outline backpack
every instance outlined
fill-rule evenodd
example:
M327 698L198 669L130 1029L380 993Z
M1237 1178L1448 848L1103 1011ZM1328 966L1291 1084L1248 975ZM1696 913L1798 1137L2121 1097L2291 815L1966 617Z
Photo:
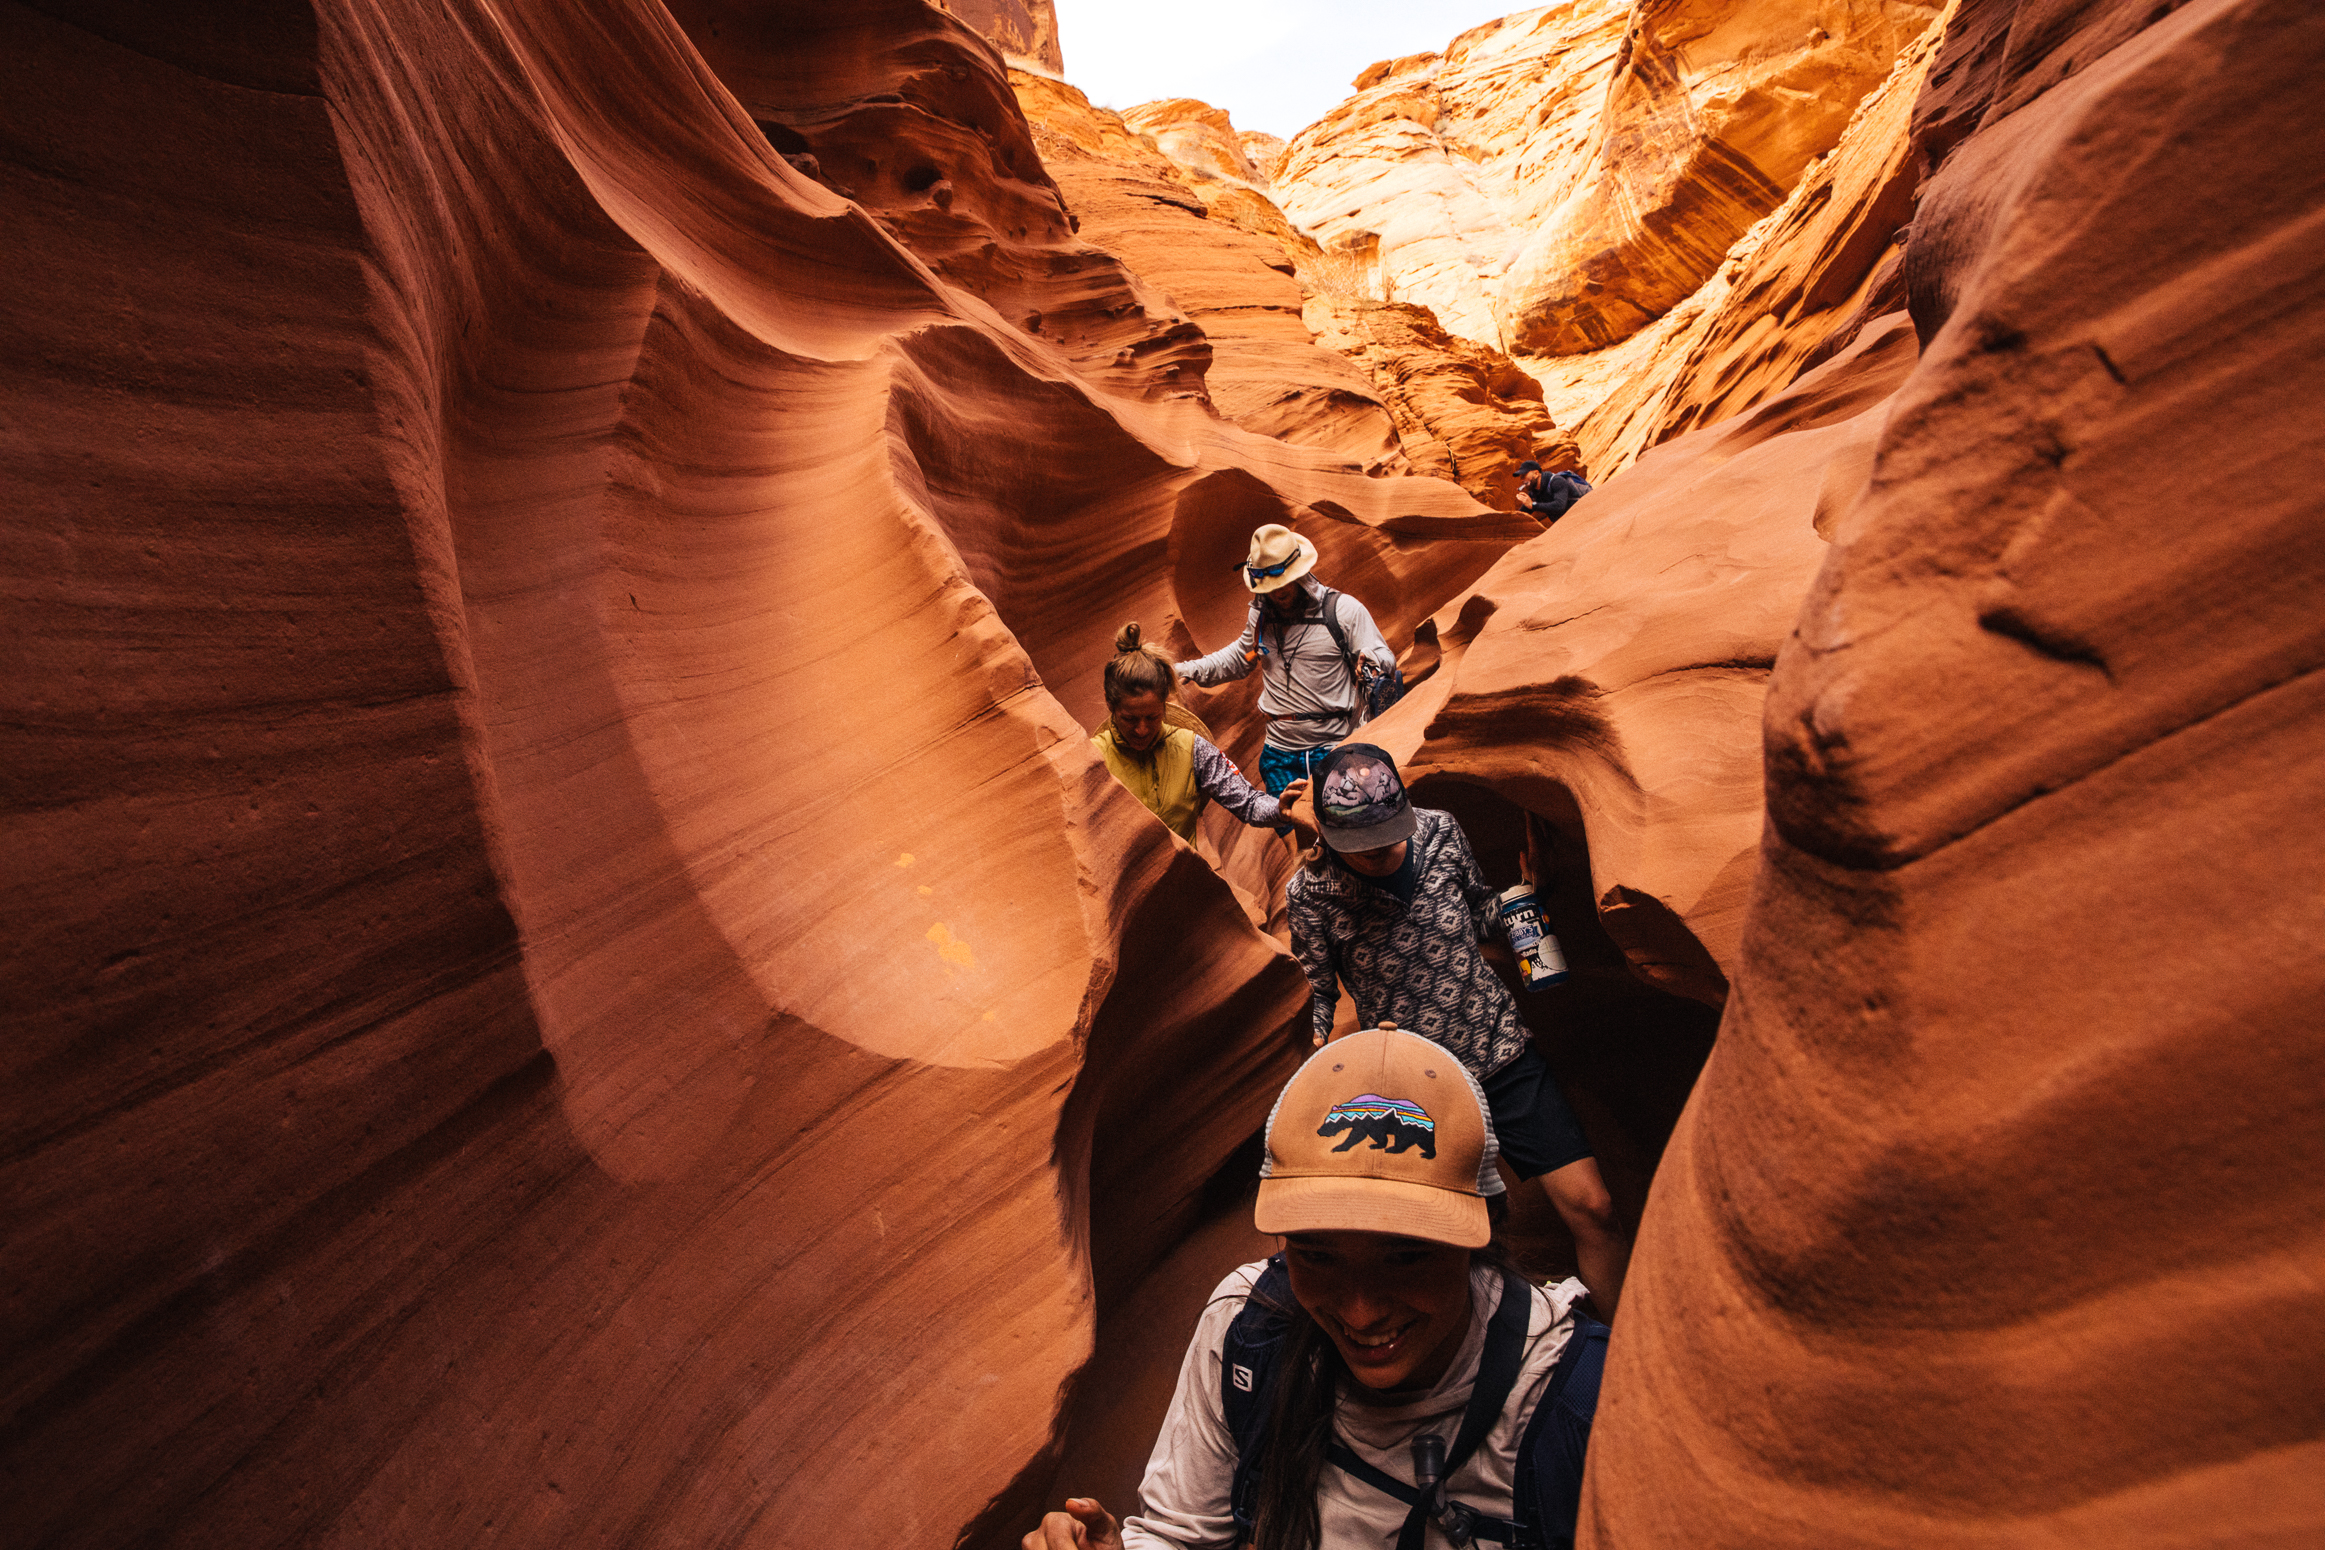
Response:
M1567 513L1574 504L1594 489L1591 484L1573 472L1562 470L1545 476L1541 490L1525 502L1527 509L1547 524L1555 521Z
M1326 628L1341 656L1347 663L1360 691L1356 720L1359 724L1377 717L1404 696L1407 687L1400 667L1394 665L1368 679L1358 665L1361 659L1351 649L1336 614L1336 602L1343 595L1333 589L1319 587L1319 615L1302 615L1286 622L1319 622ZM1260 599L1253 599L1253 633L1263 656L1266 648L1264 632L1267 617ZM1335 712L1296 712L1277 719L1338 719Z
M1511 1518L1500 1518L1446 1499L1442 1487L1429 1494L1363 1460L1336 1436L1327 1449L1327 1462L1409 1507L1395 1550L1420 1550L1431 1517L1458 1546L1475 1539L1513 1550L1569 1550L1573 1543L1585 1455L1604 1365L1608 1326L1577 1317L1573 1333L1520 1436ZM1296 1313L1283 1256L1274 1255L1226 1333L1222 1349L1222 1406L1238 1456L1230 1495L1238 1544L1249 1544L1254 1531L1259 1487L1258 1462L1275 1396L1278 1351ZM1522 1364L1533 1288L1514 1272L1504 1271L1502 1296L1489 1326L1471 1399L1435 1478L1447 1481L1470 1457L1500 1417Z

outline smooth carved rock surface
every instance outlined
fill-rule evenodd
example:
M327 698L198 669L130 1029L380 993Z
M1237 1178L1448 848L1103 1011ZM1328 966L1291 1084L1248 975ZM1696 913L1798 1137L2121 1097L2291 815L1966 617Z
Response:
M1063 71L1053 0L937 0L938 7L954 14L1012 58L1030 61L1054 73Z
M929 9L335 0L217 23L186 7L115 5L84 27L23 6L6 10L7 514L8 1009L0 1514L14 1543L63 1546L794 1544L799 1524L855 1521L876 1482L887 1536L943 1544L987 1508L1004 1524L1047 1479L1060 1389L1200 1214L1197 1189L1264 1114L1306 986L1220 877L1118 789L1085 748L1108 638L1124 617L1181 640L1242 606L1224 558L1255 522L1300 513L1398 641L1531 529L1434 480L1380 479L1219 420L1201 400L1200 335L1171 372L1105 365L1107 307L1131 343L1174 331L1119 265L1064 231L987 44ZM853 202L767 125L865 155ZM1007 311L1053 282L1078 332L1054 341ZM906 202L946 182L958 222Z
M1141 104L1124 111L1123 119L1133 132L1152 136L1160 150L1179 166L1197 175L1245 183L1266 190L1269 180L1252 159L1226 111L1192 98L1172 98Z
M1915 105L1947 31L1950 9L1901 55L1889 78L1864 99L1836 146L1808 168L1784 202L1737 241L1720 270L1692 297L1625 344L1587 356L1528 359L1525 363L1565 405L1578 398L1592 407L1572 416L1577 444L1596 467L1620 469L1647 446L1747 409L1852 342L1870 321L1904 306L1903 251L1915 195L1931 157L1930 137L1915 128Z
M1426 305L1451 334L1508 349L1493 303L1502 272L1527 231L1561 204L1589 169L1598 118L1629 10L1629 0L1570 0L1472 28L1442 51L1374 65L1356 80L1354 95L1294 138L1273 177L1275 196L1287 213L1350 270L1357 287L1376 298Z
M1578 467L1581 457L1543 411L1538 384L1492 347L1449 336L1425 307L1373 301L1348 283L1347 267L1292 223L1270 197L1266 174L1245 157L1228 114L1190 98L1141 105L1118 117L1090 107L1071 87L1019 74L1020 94L1062 182L1072 189L1087 233L1122 254L1128 267L1180 297L1213 342L1213 400L1245 426L1299 443L1343 447L1376 471L1410 471L1452 480L1497 510L1512 506L1515 463L1533 455ZM1300 351L1283 325L1283 308L1294 293L1303 296L1302 335L1323 348L1321 355ZM1205 277L1223 263L1237 266L1241 283L1225 289ZM1186 224L1198 210L1206 228Z
M2325 16L2294 0L2200 0L2178 7L2095 3L1966 6L1921 122L1957 132L1917 211L1904 271L1924 356L1898 393L1772 682L1765 717L1770 822L1718 1047L1658 1174L1593 1437L1584 1543L1608 1546L2295 1545L2325 1533L2320 1219L2325 1219L2324 837L2310 809L2325 738L2325 554L2315 495L2325 471L2325 148L2311 104L2325 60Z
M1362 368L1316 343L1300 316L1304 298L1281 239L1261 226L1256 213L1269 203L1243 184L1198 177L1109 110L1092 106L1080 91L1063 82L1017 70L1011 77L1045 164L1063 193L1081 237L1112 255L1164 304L1191 319L1207 346L1207 396L1220 412L1252 431L1338 454L1353 466L1387 474L1406 470L1393 421ZM1213 199L1241 200L1244 222L1214 218Z
M1880 321L1850 348L1752 412L1656 448L1540 537L1514 550L1432 620L1415 692L1369 729L1406 762L1416 782L1435 776L1481 782L1567 831L1589 866L1589 895L1640 979L1717 1008L1736 963L1762 819L1759 714L1769 672L1826 552L1820 515L1856 493L1895 392L1916 361L1915 334L1902 311Z
M1897 57L1943 8L1938 0L1759 0L1736 6L1693 0L1639 0L1632 13L1605 97L1592 170L1570 199L1546 216L1501 279L1496 306L1507 348L1519 354L1563 355L1598 350L1627 337L1698 289L1745 230L1779 204L1809 163L1836 143L1860 99L1888 76Z
M1517 463L1532 458L1549 467L1581 469L1583 460L1572 439L1559 433L1542 404L1540 386L1500 352L1447 334L1425 308L1321 291L1311 295L1303 315L1322 342L1366 367L1396 425L1405 456L1413 471L1458 482L1488 506L1514 509Z

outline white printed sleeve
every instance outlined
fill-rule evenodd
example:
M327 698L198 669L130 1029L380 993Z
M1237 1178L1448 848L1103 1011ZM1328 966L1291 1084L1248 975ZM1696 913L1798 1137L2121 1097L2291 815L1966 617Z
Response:
M1233 762L1211 743L1198 735L1194 739L1193 770L1199 791L1248 826L1261 826L1275 824L1281 816L1281 801L1250 784Z

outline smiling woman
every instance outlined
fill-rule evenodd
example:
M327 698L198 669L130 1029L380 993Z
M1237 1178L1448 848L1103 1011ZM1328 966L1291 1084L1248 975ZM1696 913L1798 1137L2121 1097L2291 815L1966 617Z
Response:
M1200 1318L1140 1491L1141 1513L1119 1523L1095 1499L1071 1498L1024 1541L1025 1550L1163 1550L1228 1543L1276 1550L1367 1542L1415 1550L1485 1539L1507 1545L1569 1545L1607 1330L1576 1311L1585 1294L1577 1280L1544 1290L1526 1282L1492 1240L1498 1156L1482 1093L1458 1060L1442 1046L1387 1026L1334 1041L1310 1058L1280 1095L1268 1125L1255 1224L1284 1238L1282 1253L1229 1274Z

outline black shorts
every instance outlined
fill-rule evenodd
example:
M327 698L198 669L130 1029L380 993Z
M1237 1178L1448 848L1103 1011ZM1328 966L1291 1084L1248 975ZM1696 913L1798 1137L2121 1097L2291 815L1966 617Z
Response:
M1521 1181L1532 1179L1594 1155L1593 1150L1540 1053L1531 1045L1519 1056L1482 1081L1502 1157Z

